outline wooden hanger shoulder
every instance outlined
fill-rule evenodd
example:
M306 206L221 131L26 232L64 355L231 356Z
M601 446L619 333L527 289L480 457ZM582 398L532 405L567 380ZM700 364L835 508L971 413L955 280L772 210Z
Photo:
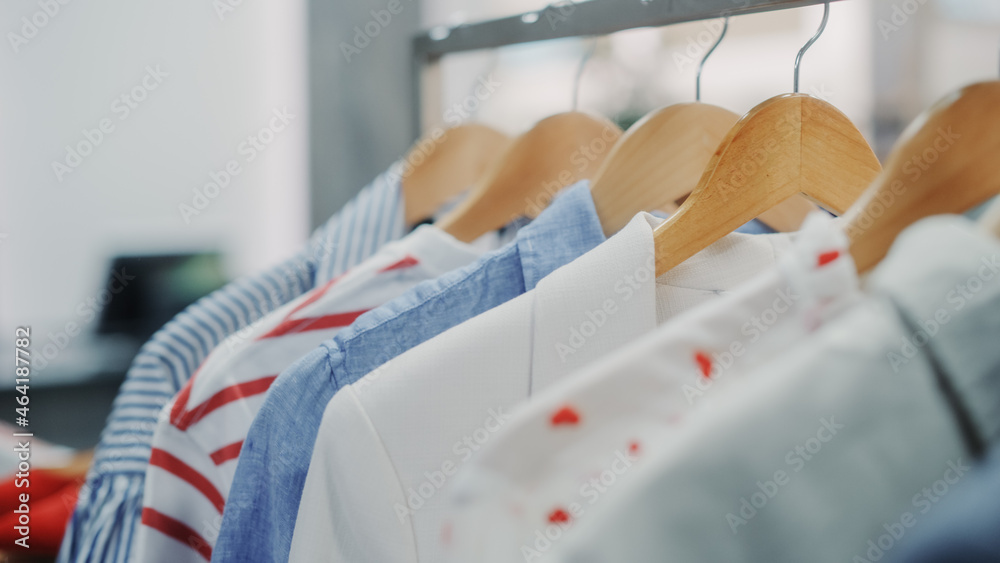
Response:
M848 213L846 230L851 242L850 251L860 272L867 271L884 257L898 233L921 218L936 214L964 212L996 195L1000 188L1000 81L990 81L969 86L947 97L916 119L902 135L886 164L885 171Z
M660 209L688 194L696 185L706 164L721 140L739 119L737 114L717 106L699 103L687 103L668 106L652 112L630 127L614 147L595 177L592 187L594 202L606 235L611 235L626 225L637 212Z
M731 232L743 224L797 194L802 193L831 212L843 213L880 172L878 160L860 132L845 115L827 102L803 94L789 94L769 99L746 114L729 132L712 157L698 185L677 212L655 230L657 275L664 273Z
M515 140L500 159L460 205L436 224L460 240L468 242L499 228L518 216L533 216L542 210L559 190L581 179L592 177L620 136L622 130L608 120L579 112L568 112L546 118Z
M430 217L444 204L475 184L511 143L510 137L490 127L479 124L464 124L448 129L436 129L414 144L404 159L404 176L402 183L405 205L405 224L412 225Z

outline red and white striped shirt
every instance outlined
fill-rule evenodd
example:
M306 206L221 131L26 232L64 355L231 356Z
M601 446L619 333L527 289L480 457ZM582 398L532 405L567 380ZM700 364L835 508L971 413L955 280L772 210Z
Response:
M391 300L422 281L436 277L472 262L484 251L500 244L497 235L487 236L472 245L463 244L434 226L423 225L402 240L385 245L378 253L345 274L304 295L220 343L161 414L153 438L153 447L145 484L141 523L133 553L139 562L168 562L209 560L221 524L223 509L234 476L239 451L255 416L264 401L269 386L284 369L353 322L358 316Z

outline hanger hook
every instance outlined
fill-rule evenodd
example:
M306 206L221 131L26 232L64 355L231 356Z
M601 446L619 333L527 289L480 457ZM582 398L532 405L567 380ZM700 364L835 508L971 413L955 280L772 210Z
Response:
M589 60L595 52L598 38L594 37L592 40L590 47L585 53L579 65L575 74L574 81L572 103L572 111L576 111L578 107L578 99L582 76L586 66Z
M830 7L829 2L824 2L824 15L820 27L816 33L800 50L797 55L794 68L794 84L793 93L799 93L799 74L801 61L805 53L818 39L824 32L828 22Z
M722 41L726 34L728 29L729 17L727 14L724 21L724 26L717 40L707 52L701 61L698 68L696 78L696 101L701 102L701 90L700 86L702 73L705 63Z

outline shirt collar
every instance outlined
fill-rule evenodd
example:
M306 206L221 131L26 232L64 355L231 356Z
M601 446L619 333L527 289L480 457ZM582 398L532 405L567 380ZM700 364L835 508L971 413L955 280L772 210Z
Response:
M532 222L518 231L516 242L523 272L525 290L535 288L539 281L560 266L578 257L582 253L604 242L605 238L589 189L589 180L582 180L558 194L549 206Z
M411 233L402 239L391 244L398 247L401 253L414 258L437 275L445 273L473 262L486 252L499 247L499 235L495 232L488 233L471 243L463 243L436 226L424 224L418 227Z
M733 233L716 242L664 275L655 279L655 252L653 231L662 221L649 213L639 213L631 220L626 227L599 246L541 281L535 291L533 367L532 385L537 388L625 344L654 329L657 324L657 295L670 296L673 288L716 292L729 289L776 265L777 256L790 245L790 235L749 235Z
M958 216L936 216L918 222L899 235L888 255L868 279L871 292L887 294L913 329L904 334L897 349L886 350L887 368L929 352L953 388L980 437L990 444L1000 438L1000 348L997 343L1000 332L1000 240L977 232L973 223Z
M750 234L739 232L732 232L678 265L658 278L656 282L662 286L719 292L730 290L749 280L763 270L776 265L779 257L790 249L792 242L797 237L797 233Z

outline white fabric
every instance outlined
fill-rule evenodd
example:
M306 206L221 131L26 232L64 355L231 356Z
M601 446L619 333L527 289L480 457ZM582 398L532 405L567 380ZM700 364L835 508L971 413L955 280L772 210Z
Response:
M222 507L233 481L239 449L274 377L300 357L350 324L353 318L392 299L423 280L431 279L473 261L484 251L496 246L500 240L496 234L487 235L472 245L463 244L434 226L424 225L400 240L386 244L375 255L327 284L304 295L230 337L215 349L179 394L165 408L154 433L152 454L144 491L142 521L133 550L136 561L151 562L203 561L204 543L214 547L221 521ZM179 532L172 520L189 527L195 534ZM179 541L186 534L188 541Z
M960 480L982 446L1000 438L1000 251L1000 241L976 233L972 225L959 217L938 217L922 221L901 234L887 258L867 280L868 297L819 329L812 337L741 380L731 382L689 415L668 449L647 460L619 489L553 547L548 560L574 563L591 562L865 562L883 560L894 545L915 528L946 492Z
M775 264L776 256L790 245L788 235L730 235L664 277L656 281L652 232L659 219L640 213L622 231L592 251L544 278L532 291L456 327L403 354L335 395L324 414L299 510L290 561L442 562L450 525L443 520L449 484L454 473L506 423L511 408L559 378L650 331L666 317L712 299Z
M802 340L860 296L855 268L847 250L847 239L825 214L816 213L808 218L792 248L775 267L722 298L675 317L648 336L554 385L528 402L455 478L453 525L450 553L451 561L489 563L539 560L567 530L586 518L595 504L605 502L632 473L632 466L664 449L686 412L707 400L722 386ZM578 418L576 423L565 420L567 412Z

